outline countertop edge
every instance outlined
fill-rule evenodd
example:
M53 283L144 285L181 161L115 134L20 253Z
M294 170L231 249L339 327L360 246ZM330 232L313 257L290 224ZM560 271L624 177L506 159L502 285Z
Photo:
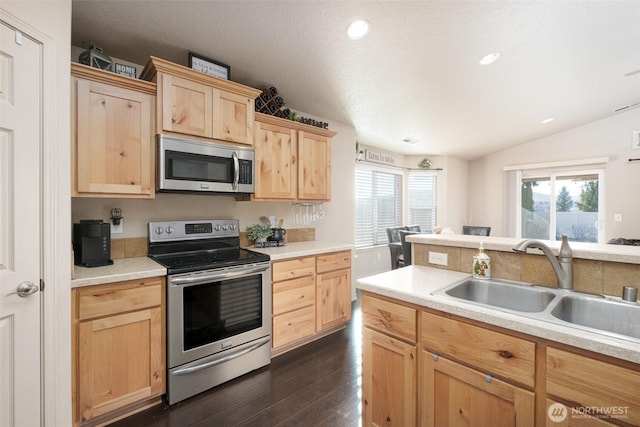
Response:
M380 284L380 275L386 275L387 279L393 279L393 272L407 268L418 269L424 274L436 272L441 270L423 266L411 266L378 275L361 278L356 281L356 288L423 307L455 315L554 342L571 346L635 363L640 363L640 350L637 343L630 340L620 339L592 332L521 316L473 304L432 295L436 291L455 284L459 279L437 285L420 293L404 291Z
M263 248L247 247L247 249L269 255L272 261L308 256L316 255L324 253L334 252L354 249L354 245L346 243L336 242L308 241L304 242L297 242L289 243L284 246L278 247Z
M115 259L113 265L91 268L74 266L74 279L71 280L71 288L78 288L88 286L105 284L131 280L142 279L151 277L166 276L167 272L166 268L147 257L137 257L133 258Z

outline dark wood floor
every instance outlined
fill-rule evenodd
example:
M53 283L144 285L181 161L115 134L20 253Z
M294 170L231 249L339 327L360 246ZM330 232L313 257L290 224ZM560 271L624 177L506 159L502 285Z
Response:
M361 363L361 317L358 303L353 306L352 320L346 329L275 358L270 365L224 384L172 406L157 406L113 424L113 427L171 426L218 427L245 426L316 426L355 427L361 425L360 399L361 391L360 367Z

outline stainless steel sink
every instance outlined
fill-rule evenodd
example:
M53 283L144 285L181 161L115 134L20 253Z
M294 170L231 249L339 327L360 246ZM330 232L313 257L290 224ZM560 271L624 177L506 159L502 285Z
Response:
M513 282L494 279L490 280L469 279L444 291L446 294L453 297L485 305L522 312L542 312L554 298L556 294L543 288L524 284L517 282Z
M579 325L629 337L640 338L640 305L629 303L615 301L603 298L596 298L585 296L564 296L551 311L552 316L563 321Z

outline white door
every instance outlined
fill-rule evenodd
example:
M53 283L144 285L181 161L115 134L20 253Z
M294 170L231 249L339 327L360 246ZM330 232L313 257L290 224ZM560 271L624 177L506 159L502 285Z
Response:
M40 116L42 100L42 53L41 46L0 21L0 254L0 427L10 426L25 427L41 425L41 295L39 291L41 261L40 234L40 144L42 128Z

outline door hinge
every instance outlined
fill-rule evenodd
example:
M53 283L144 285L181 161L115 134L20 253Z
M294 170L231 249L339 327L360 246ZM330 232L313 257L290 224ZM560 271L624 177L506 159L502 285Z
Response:
M43 292L45 288L45 283L43 279L40 279L40 291Z

